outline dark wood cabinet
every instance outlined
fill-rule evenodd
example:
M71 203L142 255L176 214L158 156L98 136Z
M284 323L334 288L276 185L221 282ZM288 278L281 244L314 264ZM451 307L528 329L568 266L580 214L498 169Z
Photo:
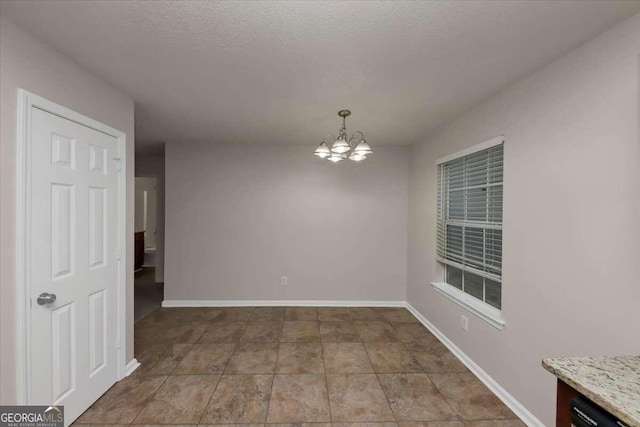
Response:
M571 427L570 410L570 401L579 394L575 389L558 379L557 384L556 420L556 427Z

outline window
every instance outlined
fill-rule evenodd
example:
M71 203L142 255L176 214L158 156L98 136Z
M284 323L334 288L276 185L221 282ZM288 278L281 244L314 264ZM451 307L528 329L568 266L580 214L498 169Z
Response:
M448 294L478 306L473 300L481 301L485 312L495 312L501 309L502 234L503 190L503 139L500 137L440 161L438 165L437 228L437 261L443 265L443 281L449 285Z

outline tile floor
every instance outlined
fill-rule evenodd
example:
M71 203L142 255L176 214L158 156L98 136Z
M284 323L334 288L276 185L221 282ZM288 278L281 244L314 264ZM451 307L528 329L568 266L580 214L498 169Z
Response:
M158 309L135 324L135 356L142 365L132 375L117 383L77 420L75 424L181 424L185 425L230 424L288 424L323 423L322 427L332 424L389 427L520 427L525 426L429 332L404 308L243 307L239 308L188 308Z

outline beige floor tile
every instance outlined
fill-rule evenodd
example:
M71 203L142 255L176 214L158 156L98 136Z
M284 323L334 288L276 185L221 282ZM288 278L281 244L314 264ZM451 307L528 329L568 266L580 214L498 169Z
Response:
M198 426L196 427L212 426L219 427L264 427L267 425L263 423L227 423L224 424L198 424Z
M266 424L266 426L271 427L331 427L336 424L326 423L273 423L271 424Z
M399 427L464 427L463 421L432 421L430 422L399 422Z
M160 331L160 342L175 343L196 343L206 330L209 325L206 323L193 322L191 323L178 323L165 329Z
M331 421L325 376L318 374L306 374L302 375L275 375L268 414L267 423L327 422Z
M415 373L417 374L386 374L378 375L382 388L389 401L394 414L398 421L423 421L446 420L456 420L456 415L443 397L437 390L426 374Z
M362 343L323 343L324 362L327 373L374 373L373 368L370 363L369 358Z
M448 349L439 340L434 342L419 342L405 343L408 350L412 352L422 352L434 354L444 354Z
M362 341L367 342L398 342L400 341L390 324L386 322L356 322L355 324Z
M194 322L207 322L213 320L221 313L221 309L217 308L201 307L179 307L167 308L163 307L155 310L143 319L136 323L136 327L144 327L149 325L167 323Z
M411 353L403 343L365 343L365 347L375 372L378 373L403 373L422 372L421 368Z
M136 329L149 327L164 323L174 322L175 320L171 315L176 311L172 311L168 308L160 307L162 308L158 308L142 319L135 323L135 327Z
M436 427L524 427L522 423L427 330L403 307L237 307L203 308L161 308L135 324L135 357L143 364L133 375L116 384L74 423L86 427L91 425L141 423L151 425L170 424L254 427ZM433 396L433 386L456 415L432 415L440 400ZM274 406L269 410L274 371L281 384L273 388L281 390ZM225 373L216 389L216 380L224 368ZM436 420L420 419L433 416L449 417ZM313 398L314 389L321 395L324 388L324 397ZM422 370L433 384L430 389ZM323 402L328 402L329 413L322 407Z
M287 307L285 313L285 321L318 321L318 316L316 307Z
M178 375L169 377L147 405L134 420L134 424L190 424L198 422L212 395L220 378L220 375Z
M254 318L253 313L254 307L225 307L220 309L222 311L211 321L216 322L248 322L253 321Z
M280 343L276 373L298 374L315 373L324 373L324 369L322 347L320 343Z
M323 343L332 342L361 342L359 331L355 324L350 322L320 322L320 329L321 339Z
M360 422L358 423L333 423L332 426L335 427L396 427L399 425L395 422Z
M428 347L425 351L412 352L414 357L426 373L462 373L469 372L465 365L442 344L438 342Z
M397 323L390 323L394 331L399 340L408 343L432 343L439 342L437 338L423 326L418 323Z
M210 426L221 427L264 427L267 425L263 423L252 423L246 424L240 423L230 423L228 424L199 424L198 427Z
M226 365L236 346L235 344L205 343L207 344L198 343L193 346L178 365L174 372L175 375L180 374L221 374L224 372Z
M77 423L92 423L127 424L131 423L165 381L167 376L130 376L118 382L113 386L85 412L78 418Z
M405 308L403 307L387 307L384 306L380 307L371 307L371 309L376 311L380 313L387 313L394 312L400 310L405 310Z
M285 315L285 307L255 307L252 313L253 317L253 322L283 322Z
M348 322L353 320L347 307L320 307L317 309L318 315L318 320L324 322Z
M71 427L79 426L86 427L126 427L131 425L129 424L87 424L83 424L76 421L71 424Z
M282 332L280 339L281 342L320 342L320 335L318 322L312 321L284 321Z
M279 341L282 328L282 322L263 322L259 323L248 323L240 340L242 342L277 342Z
M518 419L501 420L495 419L493 420L464 421L464 427L526 427L525 423Z
M144 426L145 427L165 427L168 425L166 424L130 424L129 426L134 425L132 426L140 427ZM171 424L171 427L197 427L197 424ZM100 425L100 427L114 427L116 426L108 425Z
M419 322L407 309L403 308L395 308L397 309L387 311L383 313L384 317L390 322Z
M225 374L271 374L275 372L279 343L240 343L227 364Z
M201 323L197 322L193 323L179 323L164 323L153 326L140 328L136 328L134 332L134 338L136 346L136 351L143 351L152 345L161 344L169 345L170 344L180 344L193 343L197 342L200 337L207 328L207 323Z
M134 353L137 355L145 351L150 347L162 344L164 345L168 344L161 339L161 333L162 329L174 324L165 324L163 325L157 325L142 327L135 326L134 331Z
M395 420L386 398L375 375L371 374L327 374L327 380L332 421L337 422L393 421Z
M471 373L452 373L448 374L428 374L429 377L456 413L464 420L480 420L484 419L517 418L494 394Z
M206 330L209 324L196 322L190 323L184 322L186 323L176 323L157 328L151 336L155 343L165 344L196 343Z
M178 321L187 322L208 322L213 320L223 311L219 308L207 307L191 307L189 308L181 308L184 310ZM171 308L168 310L173 310L178 308Z
M200 421L201 424L265 423L272 387L273 376L269 375L223 375Z
M191 348L194 344L155 344L149 346L144 350L136 354L136 358L141 365L131 374L135 376L142 375L170 375L179 363Z
M247 324L243 322L216 322L209 326L199 340L200 343L235 343L239 342L242 335Z
M387 321L383 314L379 311L374 308L366 307L353 307L348 309L351 316L352 320L357 321Z

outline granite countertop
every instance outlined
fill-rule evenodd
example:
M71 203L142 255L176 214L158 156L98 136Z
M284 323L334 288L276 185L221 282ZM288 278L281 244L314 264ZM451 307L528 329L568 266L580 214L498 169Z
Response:
M640 426L640 356L622 356L620 357L575 357L547 358L542 361L542 366L561 380L598 405L629 425L636 427Z

